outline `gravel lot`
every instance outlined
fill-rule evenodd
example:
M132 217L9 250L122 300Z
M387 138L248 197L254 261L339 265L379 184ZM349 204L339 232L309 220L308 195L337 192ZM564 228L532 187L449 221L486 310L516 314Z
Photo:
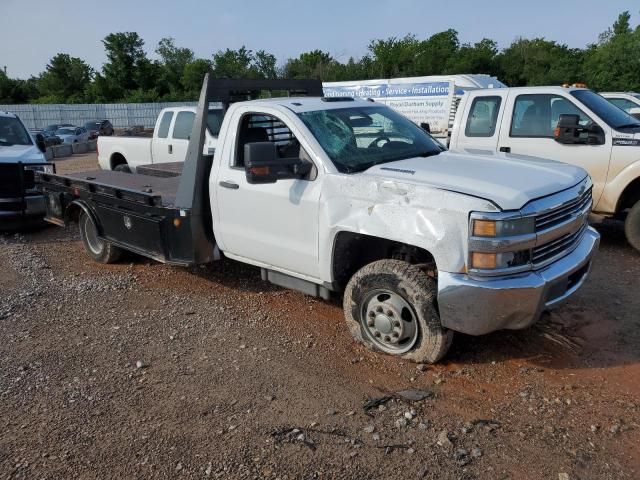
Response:
M258 270L227 260L194 270L170 267L132 256L115 265L95 265L84 254L75 229L50 228L0 236L0 406L0 472L3 478L221 478L598 479L640 479L640 298L637 293L640 256L626 245L620 225L601 226L602 246L589 282L573 299L526 332L501 332L480 338L457 336L452 350L440 366L421 366L374 354L350 340L338 301L325 302L260 282ZM58 172L95 168L94 153L58 162Z

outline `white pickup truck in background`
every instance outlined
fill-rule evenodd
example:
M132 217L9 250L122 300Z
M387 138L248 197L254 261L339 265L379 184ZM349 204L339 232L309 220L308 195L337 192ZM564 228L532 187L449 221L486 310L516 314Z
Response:
M134 172L138 166L152 164L174 162L183 162L186 156L189 140L196 111L196 107L184 107L163 108L156 121L152 138L119 136L98 136L98 161L101 169L128 172ZM215 150L218 135L224 111L218 107L210 107L208 112L207 135L203 153L210 154Z
M593 221L604 218L617 218L625 221L625 231L629 243L640 252L640 121L591 90L571 87L519 87L478 90L466 93L458 106L449 146L453 150L462 150L470 153L505 152L518 155L550 159L582 167L590 174L593 182Z
M640 94L635 92L599 92L601 96L602 96L616 106L624 110L636 118L640 119Z

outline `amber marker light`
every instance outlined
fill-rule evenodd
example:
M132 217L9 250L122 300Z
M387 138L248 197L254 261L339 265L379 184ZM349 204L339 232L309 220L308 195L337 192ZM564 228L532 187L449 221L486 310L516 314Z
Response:
M484 237L496 237L496 222L493 220L473 220L473 236Z
M471 261L473 269L496 269L497 265L497 253L489 253L473 252Z

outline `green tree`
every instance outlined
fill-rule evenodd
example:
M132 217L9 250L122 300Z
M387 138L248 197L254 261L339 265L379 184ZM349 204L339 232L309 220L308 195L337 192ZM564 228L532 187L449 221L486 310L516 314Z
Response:
M213 55L213 69L214 75L218 78L255 78L256 74L255 70L251 68L254 60L253 52L243 46L237 50L227 49L223 51L219 51Z
M104 94L111 99L116 100L124 97L128 91L140 88L140 81L147 83L147 76L150 70L147 57L143 49L144 41L136 32L120 32L107 35L103 41L108 61L103 67L103 74L107 88ZM140 74L139 69L146 70Z
M302 53L297 59L288 59L283 68L283 77L288 78L307 78L326 79L330 70L335 67L337 62L329 53L318 50Z
M420 42L412 35L408 35L403 38L391 37L387 39L380 39L371 41L368 46L372 61L371 67L373 76L381 78L387 78L407 76L413 71L420 46Z
M196 59L185 66L183 75L181 82L185 90L185 99L197 99L200 92L205 74L211 71L212 64L209 60L203 59Z
M27 80L15 79L9 78L4 71L0 70L0 104L14 104L27 103L38 96L37 84L37 80L34 76Z
M640 50L640 26L633 31L630 26L630 16L628 12L622 12L612 28L601 34L599 44L591 46L584 55L585 57L584 66L586 74L586 81L590 87L601 90L640 90L640 58L637 54Z
M194 61L195 56L192 50L188 48L182 48L176 47L174 39L170 37L166 37L161 39L155 52L161 57L161 70L160 74L163 82L172 94L181 93L184 91L185 87L182 81L185 71L186 66Z
M497 43L493 40L485 38L474 44L464 44L458 49L457 53L448 59L445 69L445 73L454 74L472 73L473 74L482 73L497 76L501 73L497 60L497 56L498 50Z
M38 82L38 89L41 96L54 103L79 103L85 101L86 97L86 91L89 86L92 79L93 71L89 65L79 58L68 55L69 54L59 53L51 59L45 70L41 75Z
M571 49L565 45L539 38L534 39L519 39L515 41L499 55L498 59L503 75L503 81L511 86L542 85L560 85L564 83L572 83L584 81L584 77L582 65L583 61L583 52L578 49Z

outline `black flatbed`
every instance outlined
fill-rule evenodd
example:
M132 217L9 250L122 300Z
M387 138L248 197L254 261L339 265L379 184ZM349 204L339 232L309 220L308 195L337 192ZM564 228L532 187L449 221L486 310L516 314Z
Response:
M160 198L159 206L170 208L174 207L177 193L180 181L180 176L163 177L151 175L133 174L103 170L96 170L92 171L80 172L66 174L64 177L70 179L75 179L85 182L89 182L93 185L107 187L110 189L141 193L155 196Z

